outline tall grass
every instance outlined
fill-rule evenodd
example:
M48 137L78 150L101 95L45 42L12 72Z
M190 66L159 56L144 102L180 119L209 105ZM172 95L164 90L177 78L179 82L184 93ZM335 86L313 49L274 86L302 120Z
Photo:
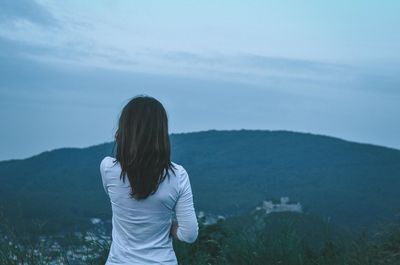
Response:
M179 242L174 242L174 248L180 265L400 265L400 222L387 224L374 234L344 235L336 232L329 223L316 221L303 215L277 215L271 216L254 218L254 216L245 220L221 221L212 225L200 225L199 236L196 242L190 245ZM50 253L44 241L41 247L32 243L32 239L15 232L9 224L2 223L2 231L7 231L7 240L2 240L0 244L0 264L5 265L30 264L48 264L49 260L43 257L53 254L53 260L57 260L57 264L71 264L65 250L61 249L58 253ZM105 264L109 248L108 243L94 241L87 242L94 245L101 255L95 258L82 261L82 264Z
M275 220L281 224L269 227L270 222L266 220L266 226L254 230L254 227L230 228L221 223L206 227L200 228L200 236L194 245L175 244L175 248L180 264L187 265L279 265L396 265L400 264L400 223L386 225L382 231L375 235L360 234L356 235L342 235L337 233L331 228L327 227L319 239L309 240L310 234L303 231L304 227L297 226L296 221L289 219L285 220L279 218Z
M57 253L51 253L47 244L47 242L38 240L40 234L43 227L43 222L37 221L33 221L29 222L29 225L19 227L18 229L9 222L2 213L0 216L0 264L4 265L39 264L49 264L47 257L50 257L54 260L58 260L60 264L69 264L64 257L64 251Z

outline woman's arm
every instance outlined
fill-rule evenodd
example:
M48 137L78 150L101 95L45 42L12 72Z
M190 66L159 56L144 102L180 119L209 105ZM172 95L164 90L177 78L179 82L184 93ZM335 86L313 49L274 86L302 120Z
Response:
M182 241L189 243L193 243L197 239L198 233L198 224L194 208L192 192L188 174L187 174L186 170L182 167L179 175L180 193L175 207L175 211L177 222L172 224L171 231L172 236Z
M174 239L178 240L177 236L177 232L178 224L176 220L173 220L172 223L171 228L171 232L170 230L171 235Z

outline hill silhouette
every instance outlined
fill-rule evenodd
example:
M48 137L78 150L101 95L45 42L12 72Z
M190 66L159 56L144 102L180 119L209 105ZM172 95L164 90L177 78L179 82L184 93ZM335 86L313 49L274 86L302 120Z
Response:
M329 218L335 223L360 228L368 226L386 218L392 218L400 206L400 151L395 149L351 142L332 137L287 131L240 130L238 131L211 131L176 134L171 134L173 161L183 165L189 173L194 194L196 210L215 214L230 215L245 213L255 208L262 200L287 196L303 205L307 211ZM79 227L93 217L108 218L111 214L109 202L103 190L99 173L99 163L104 156L112 155L113 143L106 143L86 148L64 148L42 153L27 159L4 161L0 162L0 204L7 216L17 221L26 218L35 218L46 220L50 227L72 228Z

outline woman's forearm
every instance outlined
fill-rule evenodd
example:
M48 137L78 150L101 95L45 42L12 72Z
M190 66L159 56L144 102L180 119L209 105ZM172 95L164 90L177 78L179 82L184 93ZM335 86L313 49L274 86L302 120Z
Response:
M172 223L171 227L171 231L170 233L173 238L177 240L178 240L177 234L178 224L176 220L173 220Z

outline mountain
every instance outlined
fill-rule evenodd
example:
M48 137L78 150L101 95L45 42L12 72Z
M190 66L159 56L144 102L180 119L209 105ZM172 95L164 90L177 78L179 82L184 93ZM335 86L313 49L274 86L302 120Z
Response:
M298 132L249 130L229 131L213 131L176 134L171 134L173 161L184 166L189 174L193 190L196 210L223 215L234 215L247 212L266 199L275 199L286 196L302 204L307 211L330 219L337 224L360 228L374 224L384 219L393 217L400 209L400 150L366 144L355 143L331 137ZM67 228L79 227L93 217L110 218L110 205L102 187L99 171L99 163L104 156L112 155L113 143L106 143L86 148L65 148L39 154L28 159L4 161L0 162L0 206L8 219L16 222L33 218L45 220L49 226Z

